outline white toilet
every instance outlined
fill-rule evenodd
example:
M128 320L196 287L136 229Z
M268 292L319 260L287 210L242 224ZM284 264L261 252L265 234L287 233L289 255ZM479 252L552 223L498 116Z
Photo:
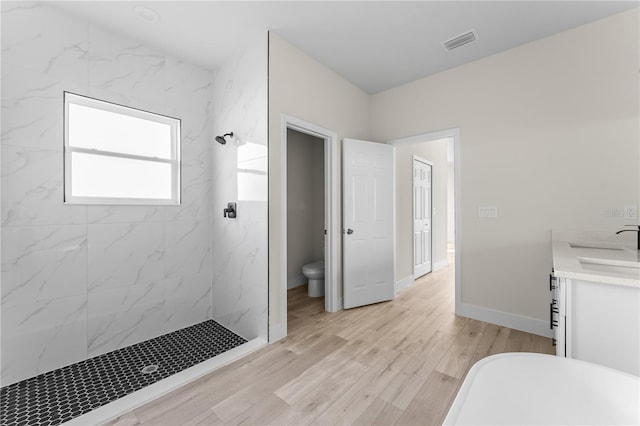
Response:
M308 293L309 297L320 297L324 296L325 291L324 284L324 280L325 268L324 261L319 261L313 263L307 264L302 267L302 271L304 276L308 278Z

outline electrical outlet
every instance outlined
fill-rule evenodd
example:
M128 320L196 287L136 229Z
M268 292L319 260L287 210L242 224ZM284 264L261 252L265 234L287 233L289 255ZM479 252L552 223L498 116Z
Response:
M624 206L624 219L631 220L635 220L638 218L638 214L637 205L632 205L634 206Z
M478 217L481 218L496 218L498 214L497 207L495 206L479 206L478 209Z

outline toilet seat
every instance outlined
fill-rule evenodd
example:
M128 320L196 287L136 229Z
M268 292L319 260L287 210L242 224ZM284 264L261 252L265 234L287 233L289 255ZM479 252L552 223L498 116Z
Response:
M324 296L324 282L325 266L324 261L319 261L304 265L302 268L303 275L308 278L308 295L311 297L319 297Z
M303 273L306 276L310 276L307 274L312 274L317 276L320 272L323 276L324 275L325 265L324 266L324 261L318 261L316 262L304 265L302 269Z

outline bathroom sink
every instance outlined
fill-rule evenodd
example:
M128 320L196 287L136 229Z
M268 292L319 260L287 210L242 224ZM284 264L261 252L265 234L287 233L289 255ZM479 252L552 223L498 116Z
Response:
M637 279L640 278L640 262L617 260L613 260L592 258L578 257L578 259L583 269L590 271L594 271L608 273L613 273L617 275L623 275L628 277Z
M604 243L586 243L570 242L569 244L571 248L583 248L596 249L617 250L624 250L623 246L619 245Z

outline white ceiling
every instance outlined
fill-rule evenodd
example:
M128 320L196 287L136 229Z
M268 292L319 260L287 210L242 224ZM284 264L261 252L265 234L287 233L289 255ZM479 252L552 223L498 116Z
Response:
M252 43L268 30L275 32L367 92L373 93L393 87L574 27L638 6L640 1L608 1L270 1L161 1L149 2L127 1L76 1L47 3L131 38L161 49L167 53L211 69L219 67L225 60ZM471 29L477 30L478 41L447 53L440 43ZM157 23L145 22L133 13L135 5L143 5L156 11L161 18Z

